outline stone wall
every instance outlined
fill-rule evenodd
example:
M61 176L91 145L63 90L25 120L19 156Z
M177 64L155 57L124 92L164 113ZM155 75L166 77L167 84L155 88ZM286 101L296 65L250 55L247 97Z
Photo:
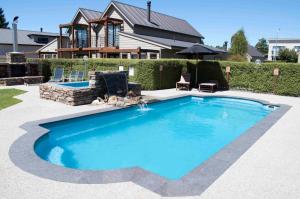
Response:
M69 105L75 106L87 104L91 104L96 98L96 89L94 88L79 88L81 89L75 88L61 87L56 84L47 83L45 84L40 85L40 98L60 102Z
M26 76L24 77L16 77L4 78L0 78L0 86L11 86L16 85L33 84L38 84L43 83L43 76Z

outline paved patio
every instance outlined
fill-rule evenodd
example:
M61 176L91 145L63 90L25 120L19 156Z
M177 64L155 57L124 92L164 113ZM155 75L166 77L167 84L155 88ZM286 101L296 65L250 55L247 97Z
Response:
M219 199L227 199L238 198L249 199L265 198L276 199L287 198L292 199L300 198L300 158L299 154L300 148L300 98L286 97L262 94L258 94L235 91L217 92L211 95L228 95L240 97L249 97L268 101L272 103L277 103L286 104L292 106L288 113L284 116L237 161L200 196L188 197L189 198L210 199L214 198ZM17 88L29 91L23 95L16 97L24 101L16 105L0 111L0 198L11 199L34 199L47 198L51 199L70 198L95 198L99 199L104 198L126 198L130 199L137 198L160 198L162 197L150 191L131 182L108 184L83 185L58 182L41 178L25 172L21 170L12 163L8 155L9 148L14 141L26 132L18 127L26 122L98 109L105 107L88 105L77 107L69 106L55 102L43 100L39 99L38 90L38 86L17 86ZM143 94L159 97L168 97L187 92L171 90L153 91L145 91ZM189 93L197 93L196 90Z

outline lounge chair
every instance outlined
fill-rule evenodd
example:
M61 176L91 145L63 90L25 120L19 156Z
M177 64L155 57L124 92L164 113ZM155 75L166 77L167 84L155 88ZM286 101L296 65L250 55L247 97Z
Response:
M55 68L54 72L54 76L52 76L49 82L63 82L64 80L64 71L63 67L59 67Z
M71 71L71 72L68 79L69 82L76 81L78 77L78 71Z
M181 77L180 81L176 83L176 90L183 88L187 88L185 89L190 90L190 81L191 77L190 74L182 74Z
M211 93L215 92L218 88L218 81L215 80L211 80L206 83L200 83L199 86L199 92L202 91L211 92Z
M84 72L80 71L79 70L77 77L77 79L75 80L79 81L83 81L84 77Z

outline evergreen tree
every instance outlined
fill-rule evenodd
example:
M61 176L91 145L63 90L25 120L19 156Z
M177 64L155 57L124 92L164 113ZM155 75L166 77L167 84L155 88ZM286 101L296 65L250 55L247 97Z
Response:
M266 39L265 38L261 38L261 40L260 38L258 42L255 47L255 48L263 54L267 54L268 52L268 44Z
M242 30L240 30L232 36L231 41L231 45L230 52L232 55L236 55L245 56L245 55L247 52L248 46L248 42L245 35L244 30L240 29Z
M4 28L8 29L9 28L8 25L10 23L6 22L6 21L4 13L4 11L1 7L0 9L0 28Z

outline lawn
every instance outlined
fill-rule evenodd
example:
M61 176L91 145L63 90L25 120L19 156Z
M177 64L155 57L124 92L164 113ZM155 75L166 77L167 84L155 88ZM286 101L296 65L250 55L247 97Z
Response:
M16 89L0 89L0 110L1 110L8 107L16 104L20 102L22 101L13 97L24 93L27 92L22 90Z

